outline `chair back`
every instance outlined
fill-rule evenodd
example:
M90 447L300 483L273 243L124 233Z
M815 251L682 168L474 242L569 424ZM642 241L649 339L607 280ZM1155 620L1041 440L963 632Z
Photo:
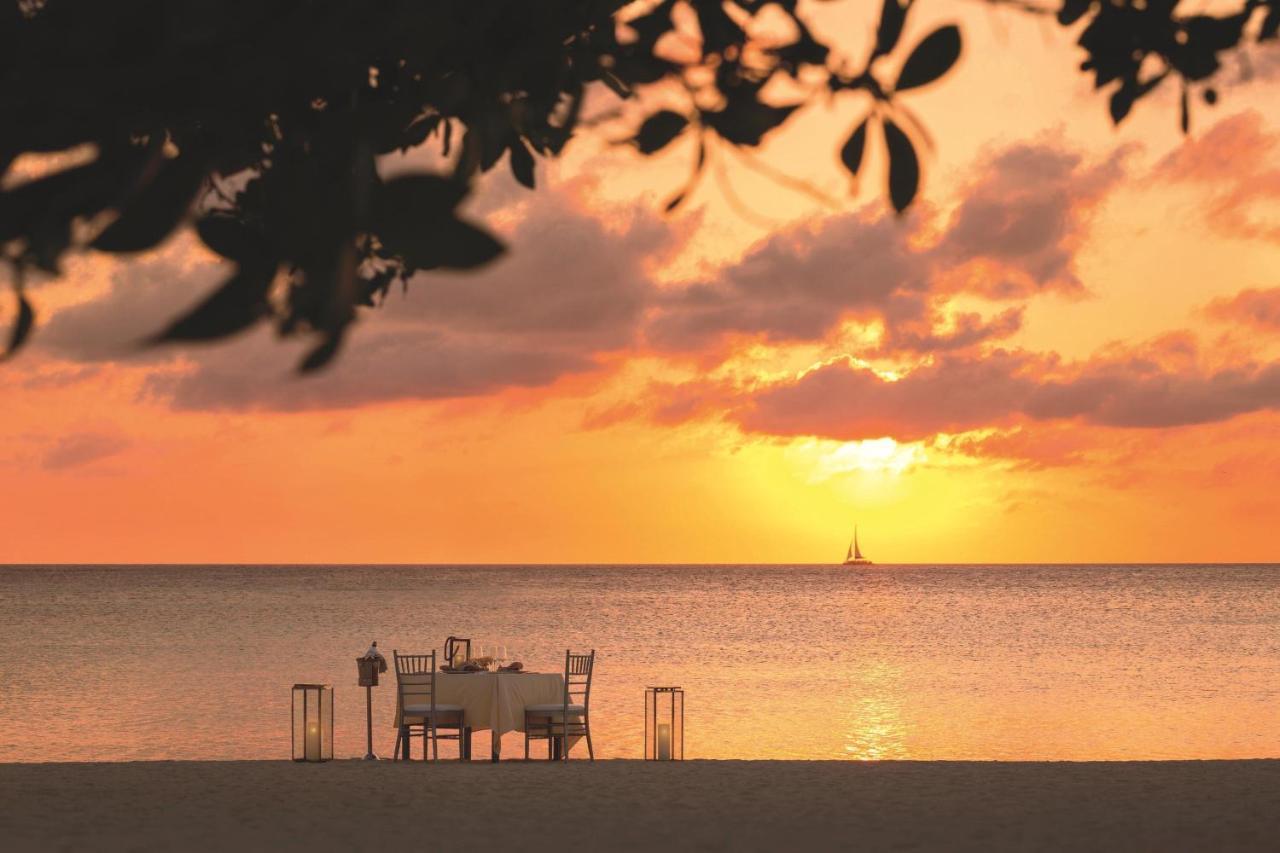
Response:
M426 654L399 654L398 650L392 650L397 680L397 710L399 715L403 717L405 707L412 705L429 705L434 713L436 688L436 654L434 650Z
M566 649L566 657L564 677L565 688L564 699L564 705L581 704L584 708L588 707L594 665L595 651L583 654L576 654Z
M451 636L445 641L443 653L444 663L454 666L471 659L471 639Z

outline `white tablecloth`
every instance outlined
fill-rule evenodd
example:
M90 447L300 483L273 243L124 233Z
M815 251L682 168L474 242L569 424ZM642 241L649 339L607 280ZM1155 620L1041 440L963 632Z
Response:
M527 705L561 703L564 697L564 678L560 673L516 673L498 672L450 673L438 672L436 676L436 703L462 706L465 724L475 730L490 729L498 739L505 731L524 731L524 709ZM406 683L423 683L430 679L430 674L400 675ZM401 725L400 707L397 701L396 728ZM409 716L408 723L421 722L421 718Z

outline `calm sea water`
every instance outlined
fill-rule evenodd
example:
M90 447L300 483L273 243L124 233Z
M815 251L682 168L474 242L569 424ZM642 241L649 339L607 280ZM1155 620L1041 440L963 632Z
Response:
M558 671L566 648L598 650L592 729L598 752L608 757L637 757L641 752L644 686L676 683L686 689L688 757L842 759L1079 759L1280 757L1280 566L1179 566L948 566L378 567L274 566L0 567L0 761L277 758L288 755L290 684L321 680L336 684L336 753L348 757L364 753L364 691L356 686L355 658L375 638L384 650L428 651L451 633L508 645L533 670ZM374 690L375 748L386 757L392 752L393 678ZM503 751L515 755L523 742L512 733Z

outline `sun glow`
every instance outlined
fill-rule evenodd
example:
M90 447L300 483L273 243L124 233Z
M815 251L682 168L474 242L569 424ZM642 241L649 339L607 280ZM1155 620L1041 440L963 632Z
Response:
M787 450L788 458L805 469L810 482L820 482L851 473L881 473L897 476L925 460L924 448L918 443L899 443L890 437L858 441L844 442L815 439L806 439L793 443Z

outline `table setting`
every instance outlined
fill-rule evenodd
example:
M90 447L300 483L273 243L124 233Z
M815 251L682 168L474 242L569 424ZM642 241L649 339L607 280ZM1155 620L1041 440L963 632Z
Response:
M512 651L504 644L494 644L487 647L482 643L477 645L477 653L474 657L458 658L453 661L446 661L439 665L439 672L453 674L462 673L497 672L529 674L535 674L525 669L516 652Z
M436 703L443 705L457 706L463 709L467 726L470 730L489 730L492 734L494 761L499 757L501 737L507 732L524 730L524 708L530 705L561 702L566 688L562 673L533 672L524 668L520 652L503 643L477 643L472 651L469 641L465 648L473 653L468 656L455 654L454 660L441 663L434 674ZM399 676L406 684L423 683L432 679L432 673L413 673ZM400 728L405 721L398 707L393 726Z

